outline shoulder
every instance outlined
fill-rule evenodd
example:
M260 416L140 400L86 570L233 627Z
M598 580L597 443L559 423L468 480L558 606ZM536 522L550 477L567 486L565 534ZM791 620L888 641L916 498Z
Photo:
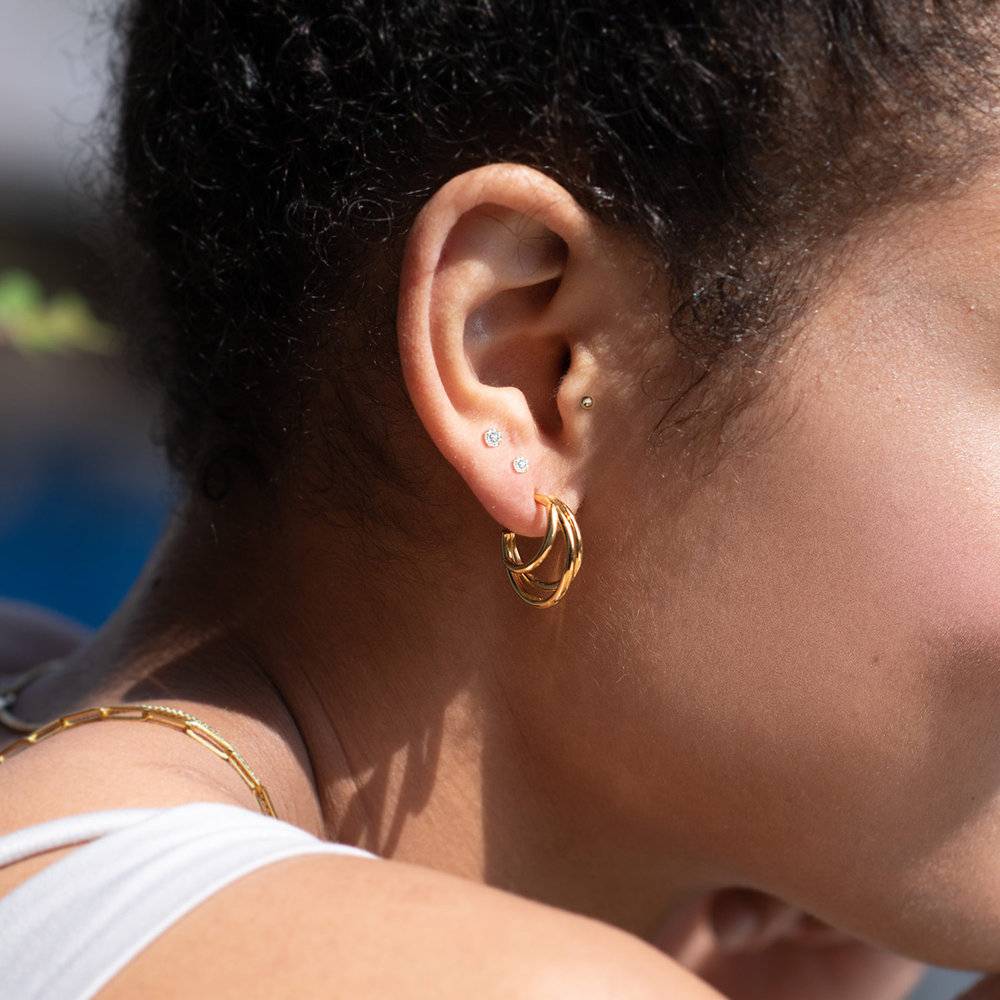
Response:
M439 1000L521 998L528 1000L655 1000L720 1000L716 992L652 947L606 925L416 865L314 854L273 863L246 875L204 901L147 946L100 993L101 1000L126 1000L141 994L188 1000L191 982L199 983L199 992L221 1000L270 1000L277 995L316 1000L338 997L407 1000L433 996ZM205 796L204 784L184 775L199 773L202 749L177 741L175 733L143 732L141 744L132 728L112 729L79 734L71 755L101 748L105 782L84 792L72 768L54 767L72 748L53 740L18 758L17 776L35 795L13 798L21 807L4 816L0 833L64 812L116 806L125 787L132 805L155 805ZM24 605L0 601L0 678L46 658L65 654L82 639L83 632L56 616ZM151 782L146 771L135 772L136 759L159 759L161 749L175 764L168 781ZM21 863L0 882L0 895L43 863L50 863L69 848ZM209 797L245 805L244 789L219 785ZM116 761L130 762L120 774Z
M545 1000L650 1000L666 996L679 1000L718 1000L720 995L650 946L611 927L458 878L400 862L320 855L286 860L257 870L210 897L148 946L101 993L102 1000L122 1000L148 992L162 998L187 997L191 982L198 982L200 992L222 1000L261 1000L279 995L311 1000L330 997L456 1000L473 996L488 1000L511 997Z

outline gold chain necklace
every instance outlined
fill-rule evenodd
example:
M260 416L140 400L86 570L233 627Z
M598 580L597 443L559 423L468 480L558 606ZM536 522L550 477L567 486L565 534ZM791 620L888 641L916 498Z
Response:
M5 689L0 691L0 721L17 731L28 732L0 749L0 764L39 742L56 734L80 725L112 719L122 719L158 723L183 732L227 762L234 768L254 795L261 811L270 816L276 817L268 792L239 752L212 727L188 713L175 708L150 704L101 706L84 709L61 716L53 721L33 729L10 713L9 709L24 686L51 665L51 661L29 670Z

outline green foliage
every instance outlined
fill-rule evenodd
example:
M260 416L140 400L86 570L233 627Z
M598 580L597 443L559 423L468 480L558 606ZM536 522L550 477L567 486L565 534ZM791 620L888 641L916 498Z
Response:
M86 301L78 294L66 291L57 293L47 300L41 284L23 270L0 271L0 343L6 341L24 352L51 353L72 350L104 354L112 353L115 347L115 336L111 328L97 320Z

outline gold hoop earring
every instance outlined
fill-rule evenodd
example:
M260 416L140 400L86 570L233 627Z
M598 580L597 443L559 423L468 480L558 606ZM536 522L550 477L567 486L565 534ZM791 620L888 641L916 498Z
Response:
M573 512L559 499L536 492L534 499L548 510L548 517L546 534L536 555L528 561L522 561L517 545L515 533L503 529L501 533L501 553L507 575L516 593L525 603L538 608L552 607L562 599L579 570L582 562L582 537ZM549 554L561 529L565 546L565 565L561 578L556 581L540 580L534 572L544 561Z

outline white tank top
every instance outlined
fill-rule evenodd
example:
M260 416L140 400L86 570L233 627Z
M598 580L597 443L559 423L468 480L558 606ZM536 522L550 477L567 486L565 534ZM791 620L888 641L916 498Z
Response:
M150 942L200 902L243 875L272 862L299 855L325 853L370 858L377 857L364 850L322 840L289 823L234 805L215 802L195 802L172 807L115 809L63 817L0 836L0 867L51 849L77 844L83 845L27 879L0 900L0 994L8 1000L88 1000Z

